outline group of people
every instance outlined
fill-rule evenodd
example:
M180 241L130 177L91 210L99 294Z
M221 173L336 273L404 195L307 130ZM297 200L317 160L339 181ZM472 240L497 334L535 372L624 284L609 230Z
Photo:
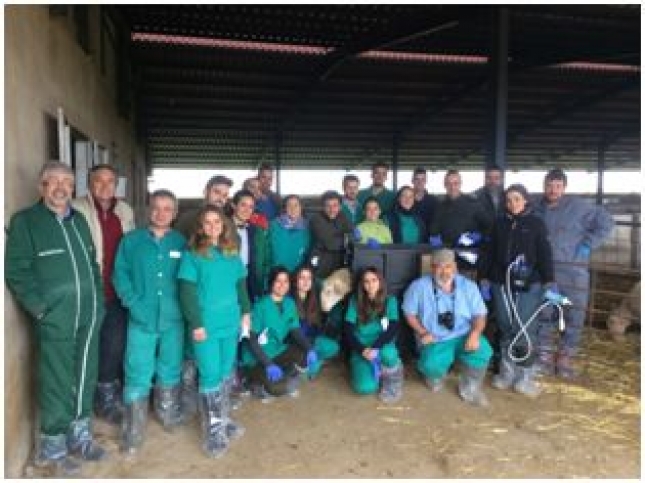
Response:
M502 172L496 168L486 169L484 187L472 195L462 193L460 172L450 169L444 177L445 195L442 199L426 192L426 170L417 167L411 183L394 192L385 187L389 166L377 163L372 169L372 185L360 191L358 177L347 174L342 181L343 193L328 190L321 195L322 211L306 217L298 194L281 198L271 190L274 169L266 164L230 198L231 179L217 174L206 183L202 207L179 214L178 200L172 192L160 189L150 194L147 223L135 229L132 208L115 197L117 174L114 167L103 163L89 170L89 194L73 200L74 174L66 164L45 163L39 177L40 201L12 216L6 241L6 283L34 321L38 353L38 392L40 423L35 464L53 465L67 475L80 471L78 460L103 460L106 452L92 439L92 413L120 427L121 449L133 453L143 444L151 391L155 416L169 432L199 411L204 452L215 458L225 453L230 442L244 434L244 428L230 416L248 391L265 401L281 395L297 396L301 381L317 377L326 361L342 353L348 362L351 386L357 394L375 394L388 404L401 398L404 374L396 336L403 325L414 333L418 372L433 393L442 389L444 379L455 362L460 365L459 396L472 404L488 404L481 387L492 355L499 355L493 386L536 397L540 390L533 377L538 370L568 378L574 376L572 360L578 350L588 297L589 254L607 238L614 224L605 209L565 194L567 176L557 168L546 174L543 197L533 199L519 183L504 189ZM413 281L400 299L388 293L387 282L377 268L367 267L357 274L354 290L343 303L340 325L320 309L321 281L348 264L348 250L355 243L379 250L392 243L428 244L433 248L432 271ZM565 299L572 304L566 310L566 327L560 333L546 305L560 307ZM498 332L484 334L488 321L494 320ZM477 258L463 256L476 248Z

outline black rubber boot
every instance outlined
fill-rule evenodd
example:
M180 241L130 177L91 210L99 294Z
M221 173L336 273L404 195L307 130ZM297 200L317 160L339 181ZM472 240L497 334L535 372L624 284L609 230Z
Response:
M224 455L228 448L228 439L226 435L225 422L223 416L223 395L221 391L214 391L208 393L200 394L200 404L201 422L203 438L203 443L202 447L208 456L218 458Z
M165 430L170 432L184 422L184 417L182 412L180 399L181 395L181 389L180 385L169 387L164 387L157 385L154 389L154 405L155 413L159 420Z
M40 434L38 440L38 447L34 461L34 465L39 468L54 470L54 476L61 477L68 477L78 475L81 470L81 465L69 457L67 447L65 434L55 435L50 435Z
M71 454L87 461L99 461L105 459L107 455L104 449L93 440L90 418L83 418L72 422L68 431L67 438L67 446L70 453Z
M123 415L122 393L119 381L116 380L108 383L98 383L95 394L94 405L94 411L96 416L111 424L120 425Z
M134 454L143 444L149 404L148 398L141 398L130 403L125 406L124 415L121 428L121 451L131 454Z

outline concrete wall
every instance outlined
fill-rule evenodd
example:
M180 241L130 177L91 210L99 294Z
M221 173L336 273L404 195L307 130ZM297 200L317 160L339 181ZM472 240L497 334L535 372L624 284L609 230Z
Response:
M46 113L56 117L57 107L62 107L69 125L116 153L114 160L122 174L129 177L129 199L141 199L146 186L132 187L132 172L136 162L142 163L143 150L135 145L133 123L117 115L114 83L111 78L112 66L102 76L99 65L99 6L92 6L89 11L91 39L89 56L77 43L71 15L50 16L49 6L5 6L5 104L4 185L5 193L4 216L6 225L14 212L33 203L37 198L36 179L40 166L50 158L47 145ZM34 425L34 358L30 327L31 322L21 311L5 287L4 364L5 477L19 477L33 447L33 437L37 429ZM136 179L141 184L141 174Z

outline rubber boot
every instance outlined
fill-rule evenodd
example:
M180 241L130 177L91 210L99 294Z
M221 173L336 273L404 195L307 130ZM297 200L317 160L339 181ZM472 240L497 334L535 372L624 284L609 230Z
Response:
M538 356L536 361L535 370L536 374L547 376L555 376L555 353L553 349L547 348L540 348L538 352Z
M241 425L231 419L230 414L232 410L232 405L231 400L232 396L233 380L234 376L231 376L222 383L223 393L223 401L222 416L224 420L226 435L229 440L239 439L245 432L245 428Z
M301 375L295 366L289 370L286 376L287 377L286 386L286 395L293 398L299 398L299 388L301 381Z
M379 398L385 403L393 403L398 401L402 396L404 377L403 368L400 363L393 367L382 367L382 383Z
M233 374L229 377L230 381L230 396L231 410L234 411L240 408L243 404L244 400L250 396L250 391L246 387L243 374L239 369L236 369Z
M569 380L576 379L579 375L577 371L575 370L573 362L574 358L572 354L569 353L565 350L560 350L557 354L556 359L555 368L557 376L563 379Z
M486 368L476 369L468 366L464 366L461 373L458 388L459 394L463 400L471 404L479 406L488 406L488 401L482 390L483 379L484 379L486 372Z
M537 397L541 391L534 379L535 375L535 366L516 366L517 378L513 385L513 389L517 392L530 397Z
M222 392L218 391L209 392L200 395L200 404L201 422L203 438L203 443L202 447L208 456L218 458L224 455L228 448L228 439L226 435L225 424L222 413L223 405L223 397Z
M189 420L197 413L198 405L197 369L194 360L190 359L185 359L182 364L181 383L181 409L184 416L185 420Z
M164 387L156 385L154 389L154 405L155 413L165 430L169 432L184 422L184 417L182 413L180 400L181 394L181 389L180 385L168 387Z
M97 383L94 402L94 411L96 416L111 424L120 425L123 415L122 393L119 381L115 381L106 383Z
M509 389L513 384L517 375L517 368L515 363L506 355L500 359L499 368L499 373L493 377L491 383L496 389L505 390Z
M34 461L34 465L39 468L52 469L57 477L61 477L78 475L81 470L81 465L69 457L67 447L65 434L51 435L40 434L38 438L38 447Z
M93 440L91 424L89 417L73 421L70 426L67 436L67 446L70 453L71 454L87 461L99 461L105 459L107 455L104 449Z
M121 450L130 454L134 454L143 444L147 419L149 403L148 398L140 398L126 405L124 409L124 415L121 428Z

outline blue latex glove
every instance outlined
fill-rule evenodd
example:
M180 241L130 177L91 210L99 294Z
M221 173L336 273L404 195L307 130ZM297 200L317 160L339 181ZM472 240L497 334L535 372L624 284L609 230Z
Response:
M486 280L482 280L479 285L480 287L480 292L482 297L484 301L491 301L492 297L491 288L491 286L490 282Z
M558 304L562 304L564 302L565 298L559 291L557 284L553 283L549 283L545 287L544 299L550 302Z
M467 246L474 246L478 244L482 239L481 233L477 232L465 232L460 235L457 242L458 245Z
M583 260L588 260L591 254L591 249L590 245L586 242L582 242L577 246L575 255L576 259Z
M380 244L376 239L372 238L368 238L366 244L367 247L372 249L376 249L380 248Z
M355 241L357 242L361 240L362 236L362 235L361 231L357 228L355 228L352 235L354 240Z
M265 371L267 379L271 382L275 382L280 380L283 376L283 372L281 368L277 365L275 364L271 364L265 368Z
M443 242L440 234L438 235L429 237L428 241L431 247L437 249L442 247L443 246Z
M380 357L378 354L371 362L372 367L372 371L375 379L379 380L381 375L381 366Z
M312 349L307 352L306 359L306 361L308 369L313 368L318 361L318 356L315 350Z

